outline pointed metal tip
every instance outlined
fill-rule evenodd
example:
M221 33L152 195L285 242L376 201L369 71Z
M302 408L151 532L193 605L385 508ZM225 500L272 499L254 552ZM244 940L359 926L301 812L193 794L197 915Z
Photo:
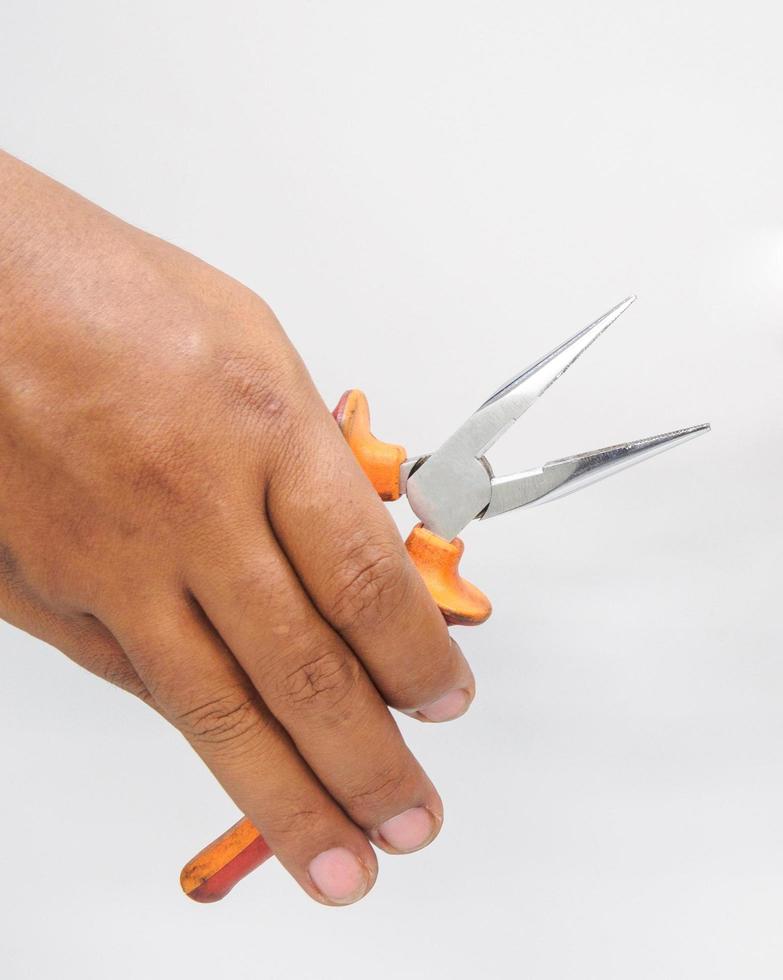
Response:
M664 433L601 450L596 453L583 454L581 458L585 459L595 459L599 456L604 457L603 462L610 462L613 469L619 464L627 465L626 460L636 462L674 447L708 432L711 428L710 423L704 423ZM576 459L581 457L570 457Z
M711 427L710 423L703 423L655 436L648 439L639 441L640 447L644 442L650 446L658 446L663 449L667 449L682 442L692 439L711 431Z
M507 407L506 418L502 419L490 442L481 444L483 453L505 428L514 421L558 378L566 371L593 342L636 300L636 295L632 294L556 348L497 389L479 408L474 414L474 418L484 409L502 400L506 402Z
M635 294L631 294L622 301L612 308L595 322L592 326L599 327L601 332L612 323L620 316L635 302L637 298Z
M509 511L558 499L630 466L661 453L710 431L710 423L693 426L549 462L537 469L507 477L493 478L490 504L481 516L486 519Z

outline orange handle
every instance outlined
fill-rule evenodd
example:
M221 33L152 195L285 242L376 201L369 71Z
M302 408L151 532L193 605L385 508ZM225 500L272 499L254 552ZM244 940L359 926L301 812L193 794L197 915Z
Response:
M479 625L491 615L491 604L483 593L459 574L459 563L465 548L461 540L446 541L418 524L411 532L406 542L407 551L449 625ZM262 835L247 818L243 819L206 847L184 867L180 879L182 888L189 897L199 902L212 902L223 898L236 883L269 858L272 852ZM403 447L378 441L371 433L368 401L361 391L352 388L343 395L333 414L355 456L383 500L396 500L400 495L399 469L407 454Z
M248 818L244 817L195 856L183 869L180 876L180 884L186 895L198 902L207 903L220 900L233 888L236 883L272 856L272 852L265 840Z
M381 442L371 433L369 407L365 394L357 389L350 389L344 393L333 413L343 435L357 460L379 495L385 501L396 501L400 495L400 467L406 457L406 450L402 446Z
M421 524L416 524L406 541L406 547L409 555L449 625L480 625L490 616L492 609L489 599L475 586L459 575L459 564L465 546L459 537L449 542L428 530Z

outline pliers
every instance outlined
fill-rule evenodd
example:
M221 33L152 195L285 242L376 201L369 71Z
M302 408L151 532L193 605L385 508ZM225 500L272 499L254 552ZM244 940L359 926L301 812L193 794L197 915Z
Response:
M710 430L707 423L548 462L537 468L509 476L495 477L485 453L538 398L636 298L632 295L500 387L433 453L409 458L402 446L382 442L371 434L368 401L359 389L350 389L343 396L332 414L358 462L382 499L391 502L404 494L419 521L406 540L406 549L449 625L478 625L491 615L491 603L483 593L460 575L459 564L465 547L458 536L469 523L554 500ZM246 817L190 860L181 873L181 886L187 895L200 903L219 900L243 877L273 854L260 833Z

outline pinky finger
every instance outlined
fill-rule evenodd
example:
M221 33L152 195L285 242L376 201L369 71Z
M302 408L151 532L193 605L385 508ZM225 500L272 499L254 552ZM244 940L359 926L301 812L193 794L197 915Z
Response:
M375 882L378 861L365 833L354 824L327 792L268 709L209 622L191 606L176 606L139 620L153 624L141 636L138 621L128 630L115 624L115 632L160 707L161 713L179 729L244 814L260 829L279 861L311 897L327 905L348 905L364 896Z

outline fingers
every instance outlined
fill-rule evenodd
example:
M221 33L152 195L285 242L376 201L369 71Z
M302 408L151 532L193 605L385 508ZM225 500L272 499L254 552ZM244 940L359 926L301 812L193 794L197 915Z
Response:
M344 638L359 657L389 705L414 713L423 720L444 721L464 713L476 690L472 673L458 646L450 638L442 617L410 559L391 519L350 452L329 413L322 406L308 415L308 430L291 435L285 457L277 462L267 490L267 512L281 545L322 615Z
M189 585L212 622L246 672L268 709L286 730L299 751L329 793L378 846L390 851L407 852L423 847L435 837L442 823L442 804L432 784L406 746L388 710L368 676L344 640L318 614L268 528L258 527L251 533L239 533L223 540L223 558L191 569Z
M185 736L241 810L261 830L277 857L308 894L326 904L343 905L358 900L372 887L377 873L377 860L365 835L351 822L321 785L257 694L244 673L198 610L183 604L181 608L158 610L126 627L113 627L140 676L151 692L161 711Z

